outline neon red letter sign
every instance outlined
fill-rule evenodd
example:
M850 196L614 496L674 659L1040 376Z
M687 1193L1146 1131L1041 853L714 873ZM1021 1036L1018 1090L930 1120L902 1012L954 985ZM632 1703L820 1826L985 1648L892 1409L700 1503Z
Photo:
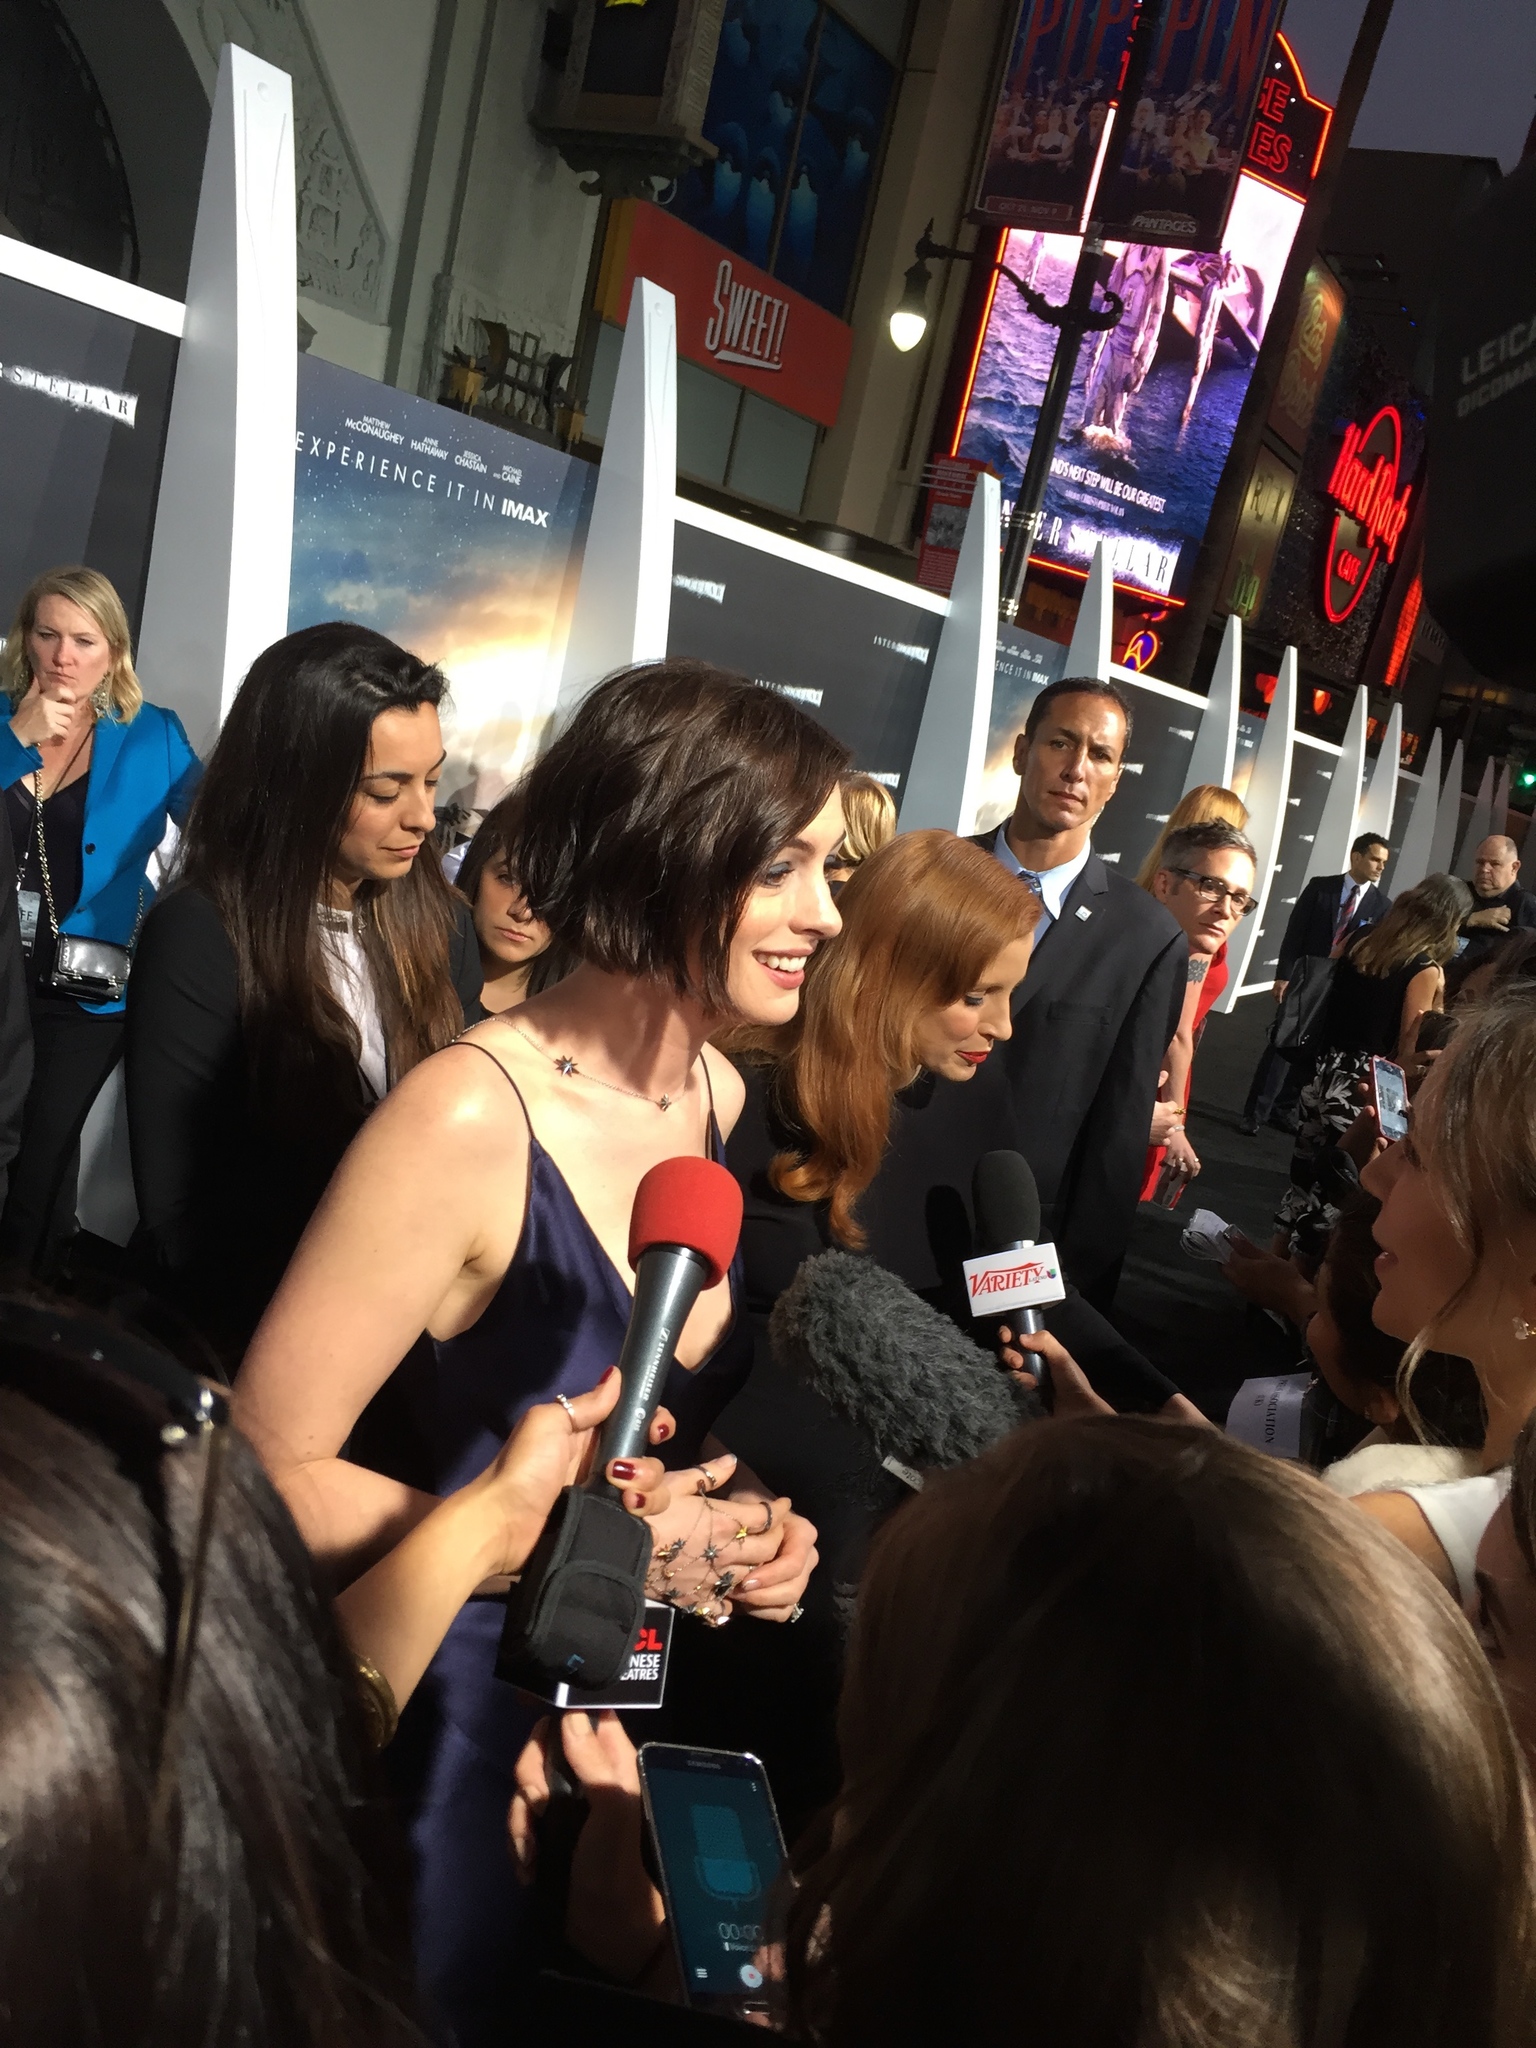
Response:
M1329 538L1324 580L1324 608L1330 623L1344 623L1361 600L1381 551L1393 562L1407 521L1412 486L1398 487L1403 442L1401 419L1396 407L1384 406L1364 428L1349 426L1326 489L1337 506Z

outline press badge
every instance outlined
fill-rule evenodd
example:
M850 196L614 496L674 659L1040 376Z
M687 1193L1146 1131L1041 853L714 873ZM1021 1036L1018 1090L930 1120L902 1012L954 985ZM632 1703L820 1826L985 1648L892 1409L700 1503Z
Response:
M38 891L17 889L17 906L21 941L24 953L30 956L33 949L38 928L41 908L41 897Z

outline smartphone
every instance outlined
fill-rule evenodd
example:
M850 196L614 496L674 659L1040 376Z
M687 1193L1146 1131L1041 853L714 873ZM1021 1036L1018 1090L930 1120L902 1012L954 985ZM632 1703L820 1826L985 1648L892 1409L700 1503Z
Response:
M759 1952L764 1942L767 1902L784 1865L784 1844L763 1764L755 1755L648 1742L638 1752L639 1775L685 2001L695 2008L738 2018L767 2010Z
M1372 1087L1378 1125L1382 1137L1391 1142L1401 1141L1408 1134L1408 1096L1406 1078L1401 1066L1376 1056L1372 1061Z

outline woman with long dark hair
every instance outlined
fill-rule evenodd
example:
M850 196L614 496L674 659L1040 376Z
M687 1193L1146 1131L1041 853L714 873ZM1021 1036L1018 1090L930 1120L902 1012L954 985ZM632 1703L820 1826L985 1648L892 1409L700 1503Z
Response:
M1359 1089L1378 1055L1412 1071L1421 1017L1444 1007L1445 963L1454 957L1461 925L1473 900L1466 882L1436 873L1399 895L1381 922L1349 940L1336 964L1319 1033L1321 1049L1315 1071L1300 1093L1298 1136L1290 1170L1291 1183L1280 1203L1275 1222L1294 1250L1317 1256L1338 1213L1325 1194L1319 1170L1321 1158L1354 1121L1360 1110Z
M367 628L336 622L292 634L259 655L233 702L186 826L176 884L146 921L131 987L127 1055L128 1113L142 1252L150 1274L236 1364L337 1162L375 1103L409 1069L457 1036L481 984L469 914L445 881L430 842L443 750L437 710L446 688L442 673Z
M559 981L577 963L565 948L555 944L548 925L534 915L509 863L511 847L521 828L524 809L523 790L518 784L485 815L458 868L454 883L471 908L484 981L479 1001L486 1014L499 1014Z
M782 695L695 662L666 662L621 673L592 690L526 779L524 821L507 857L534 911L581 962L561 983L483 1024L405 1077L355 1139L251 1346L236 1397L238 1413L318 1556L342 1578L387 1550L488 1463L527 1406L584 1390L618 1357L631 1308L626 1244L636 1187L652 1165L680 1155L718 1156L741 1104L740 1079L707 1041L728 1020L778 1023L794 1015L808 958L839 927L824 869L843 837L838 785L847 751ZM526 1710L494 1671L502 1608L480 1599L458 1616L412 1710L427 1762L412 1826L418 1864L417 1948L425 1980L468 2045L505 2028L518 1897L506 1854L505 1819ZM791 1622L815 1559L813 1529L745 1479L729 1499L689 1500L652 1520L656 1591L710 1621L734 1611ZM698 1296L661 1395L678 1428L662 1455L723 1485L732 1463L709 1434L751 1362L735 1273ZM358 1418L424 1327L434 1340L429 1382L410 1389L433 1470L421 1491L361 1468L341 1455Z

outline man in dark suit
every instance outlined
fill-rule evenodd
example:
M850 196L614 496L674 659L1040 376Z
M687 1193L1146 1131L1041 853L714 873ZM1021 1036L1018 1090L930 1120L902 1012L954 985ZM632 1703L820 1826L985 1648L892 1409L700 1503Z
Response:
M1386 840L1368 831L1354 840L1346 874L1315 877L1305 884L1295 901L1282 938L1272 994L1278 1010L1298 962L1304 958L1328 958L1339 943L1382 920L1392 901L1378 885L1390 854ZM1290 1130L1288 1113L1307 1077L1307 1061L1285 1061L1267 1041L1252 1082L1239 1129L1252 1136L1268 1120Z
M1091 829L1118 785L1131 726L1130 706L1117 687L1094 678L1064 678L1039 692L1012 755L1021 786L1014 813L1003 825L977 839L1042 899L1030 968L1012 999L1013 1035L1002 1052L1028 1157L1064 1268L1088 1300L1102 1309L1113 1295L1137 1203L1161 1069L1182 1008L1188 965L1188 941L1167 908L1092 853Z
M1460 929L1465 942L1456 962L1458 986L1476 968L1495 956L1514 932L1536 929L1536 896L1518 884L1521 863L1514 840L1504 835L1493 835L1483 840L1475 850L1472 882L1474 907Z

